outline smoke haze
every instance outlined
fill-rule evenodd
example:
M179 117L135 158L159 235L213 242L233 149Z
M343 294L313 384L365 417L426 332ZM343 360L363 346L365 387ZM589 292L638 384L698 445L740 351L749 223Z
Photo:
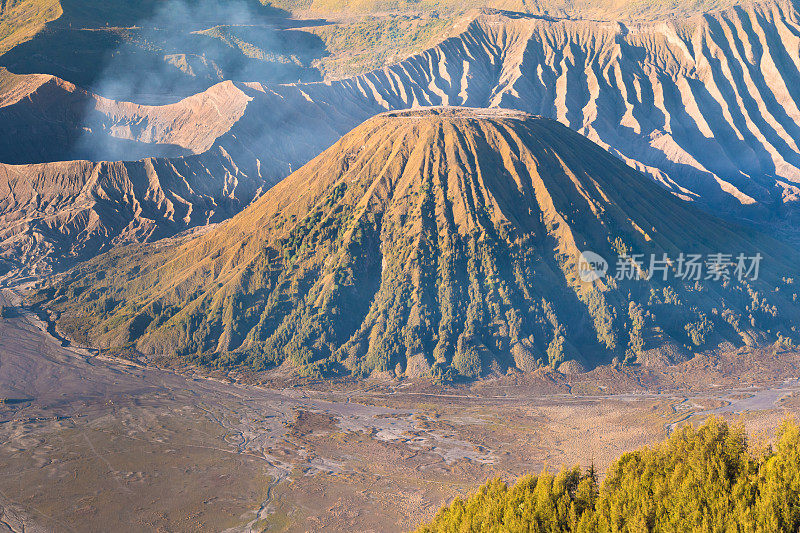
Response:
M148 19L141 22L130 33L122 46L112 53L99 80L93 88L101 95L118 100L150 104L164 104L200 91L222 80L255 81L274 83L319 80L320 72L310 64L325 53L324 45L317 35L290 28L294 23L281 11L243 0L168 0Z
M321 21L293 21L285 12L247 0L168 0L155 10L154 15L125 30L122 44L110 53L97 79L89 89L99 95L118 101L155 105L173 103L204 90L224 80L278 83L319 80L322 76L312 63L325 54L324 44L318 36L296 28L301 24L315 24ZM131 142L120 142L108 134L114 125L108 120L96 121L95 103L91 102L85 114L84 133L74 147L73 159L106 160L124 160L137 159L148 153L147 145L137 147ZM165 146L150 153L154 155L181 155L186 152L178 148Z

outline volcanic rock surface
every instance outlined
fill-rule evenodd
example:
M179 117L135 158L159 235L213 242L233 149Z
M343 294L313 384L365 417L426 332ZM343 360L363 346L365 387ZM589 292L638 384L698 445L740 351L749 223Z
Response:
M733 8L688 19L636 24L558 20L508 13L484 13L474 19L461 34L428 51L387 68L339 82L294 86L318 106L377 111L435 105L512 108L552 118L583 134L685 198L698 200L712 208L754 217L785 214L780 206L794 206L798 200L800 96L794 88L800 78L800 28L794 3L769 3Z
M282 98L259 84L222 83L173 105L157 107L115 102L85 92L50 76L8 76L5 95L0 108L0 119L13 134L0 140L0 156L21 160L48 159L68 146L97 159L0 165L0 257L10 266L0 273L14 279L29 275L40 276L123 243L156 240L188 229L229 219L282 178L338 138L341 132L320 126L311 139L304 139L306 125L290 106L279 107ZM263 127L264 116L283 124L279 136ZM58 113L69 115L91 117L78 129L68 115L57 121ZM103 156L118 156L123 153L148 157L106 161ZM61 107L67 99L73 101L73 108ZM311 112L305 119L322 121ZM165 157L176 152L185 154L178 157Z
M750 220L797 235L797 208L800 190L800 93L800 27L794 2L770 2L734 7L701 16L636 24L552 19L506 12L480 11L456 36L427 51L384 69L337 81L269 86L258 83L227 83L171 106L151 107L111 102L82 92L54 79L35 78L5 98L0 109L0 125L16 132L0 149L0 161L38 163L53 159L61 146L74 145L73 155L97 161L148 157L136 163L53 163L0 166L0 254L7 259L20 258L7 276L47 273L107 249L111 244L170 235L209 221L220 221L248 205L264 190L327 148L331 143L369 117L388 110L443 105L517 109L555 119L582 134L679 195L719 215ZM75 118L84 100L89 102L89 111L79 123Z
M558 122L515 111L454 108L382 113L354 129L329 149L279 183L239 215L202 236L181 244L140 246L115 250L72 270L61 284L40 293L60 315L59 326L77 341L112 347L134 346L145 353L170 354L189 360L264 367L286 363L306 373L392 371L400 375L443 375L467 377L549 365L573 371L616 358L657 365L687 358L692 351L771 340L776 333L792 336L799 317L792 286L797 267L797 253L754 231L725 223L680 200L625 163ZM583 250L592 250L614 263L619 255L654 254L676 259L680 253L763 254L759 280L680 280L675 262L667 279L580 279L576 267Z

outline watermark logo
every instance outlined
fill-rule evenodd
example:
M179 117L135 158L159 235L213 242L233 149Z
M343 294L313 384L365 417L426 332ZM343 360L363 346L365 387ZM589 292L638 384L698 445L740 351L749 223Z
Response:
M597 253L590 251L583 251L578 259L578 276L584 282L592 282L610 275L616 280L639 279L650 280L655 278L665 281L670 277L687 281L711 280L724 281L735 279L741 282L745 280L756 281L759 276L760 264L763 257L759 252L754 255L717 253L702 254L687 254L681 253L673 259L666 254L650 254L649 259L643 254L618 255L615 272L609 273L609 262Z
M608 262L601 256L591 251L583 251L579 257L578 266L578 274L580 279L584 282L592 282L605 277L608 271Z

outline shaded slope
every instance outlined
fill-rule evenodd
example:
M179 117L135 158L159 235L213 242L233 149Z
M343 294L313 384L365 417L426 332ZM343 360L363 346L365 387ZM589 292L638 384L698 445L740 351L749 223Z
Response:
M40 30L34 35L23 26L19 36L9 36L6 41L17 41L16 47L0 52L0 64L18 74L44 73L54 75L104 96L144 103L168 103L201 91L223 80L283 82L319 80L322 76L310 62L324 54L324 48L318 36L291 28L297 25L285 12L255 0L142 0L135 2L112 0L60 0L60 17L33 28ZM41 0L15 0L9 14L33 8L34 3L47 4ZM40 9L41 23L46 21L45 12ZM316 21L305 21L305 25L313 25Z
M218 84L206 91L184 99L174 104L159 106L148 106L115 101L93 94L53 76L43 75L14 75L0 67L0 123L5 134L0 140L0 162L14 164L38 163L82 159L95 161L134 160L146 157L167 157L202 153L208 150L217 138L228 131L242 115L251 98L229 82Z
M225 132L234 115L197 114L210 130L225 131L200 158L186 157L185 162L203 161L188 174L202 176L211 168L225 168L210 178L209 190L214 201L229 194L229 183L251 184L250 190L263 190L324 150L336 139L371 116L388 110L437 105L514 108L556 119L583 134L676 193L716 213L764 222L785 229L796 238L800 175L800 96L795 89L800 78L800 25L794 3L773 2L726 10L685 20L635 24L556 20L511 13L484 12L464 23L463 30L435 47L391 66L361 76L330 82L268 86L264 84L227 85L222 93L239 103L238 90L251 99L239 119ZM168 144L121 145L137 156L162 156L188 145L194 152L199 145L171 132L174 125L168 107L157 106L113 117L100 113L88 126L95 132L122 132L137 140L149 122L165 127L149 138ZM74 235L82 230L80 223L74 228L53 224L45 241L57 244L55 256L46 245L24 257L38 272L82 256L73 248ZM14 167L8 171L33 192L47 198L49 185L63 172L61 164L45 167ZM31 139L50 134L60 126L36 120L27 114L19 127L11 120L1 122ZM141 223L133 216L93 235L95 249L103 249L123 234L122 228ZM55 116L69 116L69 95L64 101L39 99L36 110L46 109ZM110 142L93 145L98 156L118 153L120 139L102 133L92 137ZM172 181L180 183L186 174L160 171L157 180L169 197ZM34 204L22 217L37 223L60 213L40 209ZM190 227L153 215L161 235ZM6 203L2 211L7 220L18 221L20 204ZM63 197L57 210L80 209L77 196ZM1 245L8 256L19 252L17 239ZM204 212L204 200L187 200L193 211ZM91 175L71 175L71 182L90 184ZM25 230L0 223L0 230L18 235ZM245 207L255 196L237 194L238 205ZM41 232L29 231L26 240L43 243ZM150 190L150 181L135 184L135 190ZM112 210L126 213L126 206L111 205ZM109 103L109 109L122 109L123 104ZM29 104L9 106L16 112ZM161 169L170 169L171 162L164 160ZM37 127L26 128L27 119Z
M688 356L687 345L701 350L722 344L765 341L767 330L790 335L799 312L784 278L796 271L796 254L766 237L726 225L679 200L592 143L558 123L512 111L438 108L383 114L364 123L264 195L254 205L208 234L177 246L153 246L110 252L72 271L52 295L62 328L79 340L113 347L133 343L142 351L262 366L288 361L306 371L344 370L359 373L390 370L406 375L452 374L470 377L514 367L528 371L546 363L557 367L570 360L589 365L617 358L661 363ZM613 260L618 253L740 253L764 255L758 283L657 281L601 279L588 284L577 277L576 265L580 251L589 249Z
M274 8L279 8L295 16L321 16L331 18L350 18L367 15L378 18L388 13L409 16L423 15L446 16L456 15L470 9L488 7L570 18L645 20L668 16L680 16L734 5L738 2L727 0L705 0L679 3L661 0L651 2L607 0L541 0L533 3L522 0L457 0L422 2L408 0L383 2L357 0L339 1L278 0L268 3ZM83 28L130 27L145 19L152 17L159 4L150 0L145 0L133 3L85 0L6 0L0 3L0 54L34 37L42 31L63 30L59 36L63 39L71 25Z
M358 102L358 108L379 111L430 105L453 105L512 108L553 118L580 132L685 198L695 199L716 210L751 218L794 217L800 191L800 129L800 98L794 88L800 75L797 51L800 47L800 27L795 4L788 2L770 2L725 10L684 20L634 24L547 19L510 13L482 13L460 34L423 53L392 66L340 82L297 86L314 104L344 108L340 102Z
M0 275L15 279L31 275L42 276L126 242L145 242L169 236L193 227L226 220L240 211L271 186L318 153L321 148L334 142L344 131L319 126L311 139L293 106L286 106L287 99L259 85L223 83L171 106L154 107L90 99L97 108L97 131L77 138L85 150L103 153L121 148L117 143L127 142L137 150L156 152L209 148L198 154L172 158L148 157L134 161L99 162L77 161L14 165L0 164L0 257L12 266L9 274L4 268ZM16 102L10 98L8 107L0 107L0 115L8 119L18 112L38 116L47 107L40 90L31 92L26 82L37 88L37 80L60 87L55 78L23 76L17 89L24 96ZM46 128L28 129L24 120L17 131L17 139L44 130L58 147L59 125L48 121ZM264 116L280 124L280 137L264 133ZM323 119L312 111L302 118L320 123ZM125 137L156 141L156 143L139 142Z

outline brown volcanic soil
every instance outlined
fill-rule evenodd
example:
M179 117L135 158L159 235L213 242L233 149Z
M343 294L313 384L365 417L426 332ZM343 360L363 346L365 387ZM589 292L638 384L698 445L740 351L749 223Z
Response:
M104 144L106 140L133 143L146 152L156 154L177 147L184 151L200 151L204 153L176 158L149 157L133 161L98 162L77 161L15 165L0 164L0 257L11 265L11 277L44 275L122 243L154 240L232 217L290 171L291 165L307 161L317 148L297 134L296 127L303 127L293 114L273 109L283 97L259 85L224 83L172 106L153 107L113 103L91 96L90 101L101 110L96 112L105 122L98 123L97 136L89 135L88 143L97 142L105 149L117 150ZM17 97L7 100L7 113L12 129L19 127L21 139L29 133L38 140L30 146L62 146L57 138L45 143L47 136L59 134L51 122L41 131L34 128L25 134L26 120L16 121L9 117L26 109L35 117L48 116L45 109L30 110L43 103L35 94L39 78L18 77ZM265 115L283 124L281 137L264 145L262 119ZM341 132L320 127L314 139L336 139ZM44 84L60 86L64 83L45 76ZM252 112L241 118L245 105Z
M56 77L47 75L15 75L0 67L0 123L5 134L0 140L0 162L15 165L79 159L98 161L123 159L134 160L146 157L166 157L202 153L208 150L217 138L227 132L243 114L251 98L230 82L217 84L208 90L175 103L161 106L148 106L111 100L88 92Z
M798 33L796 6L783 2L766 2L718 11L703 16L649 23L590 22L577 20L557 20L505 12L481 12L452 28L452 36L434 47L392 65L360 76L329 82L252 87L253 102L226 139L219 138L201 161L184 166L184 159L162 161L155 172L137 174L134 179L111 180L107 202L68 223L69 213L82 211L83 196L66 196L54 205L0 206L1 213L24 212L22 225L13 214L0 223L0 231L27 236L0 243L1 248L25 260L12 264L12 276L36 275L67 266L107 248L112 241L145 240L185 230L207 219L227 218L248 205L257 194L315 156L364 119L387 110L436 105L515 108L553 118L583 134L682 197L709 207L713 212L758 221L788 239L796 238L795 207L799 200L798 101L792 87L800 74L792 59ZM134 139L170 137L167 131L125 120L116 121L94 110L91 137L102 141L99 159L126 159L183 152L197 141L184 133L160 146L110 136L103 123ZM23 122L0 125L18 131L19 139L56 138L56 143L15 143L27 162L49 158L75 136L82 122L49 123L27 113ZM13 183L24 182L46 197L63 168L53 167L12 167ZM189 206L196 215L187 223L170 217L170 209L136 209L136 203L144 205L154 181L173 202ZM92 185L94 167L69 177L83 187L92 202L105 199ZM54 117L71 117L74 97L67 92L62 103L51 101L45 106ZM140 110L147 122L172 124L167 113L164 120ZM209 182L204 194L194 195L181 186L185 180L193 191ZM104 219L97 230L88 227L97 217ZM203 118L205 127L216 128L214 118ZM138 231L151 222L158 231ZM218 209L232 194L236 201ZM6 189L0 177L0 195Z
M39 297L60 314L59 323L73 338L111 348L133 345L143 353L260 369L283 364L309 374L388 372L407 377L446 375L453 379L503 373L510 369L529 371L548 365L565 371L625 359L656 365L687 359L692 351L773 340L777 331L789 336L800 315L787 280L796 273L795 251L748 229L721 221L678 199L596 145L557 122L516 111L447 107L385 113L371 118L266 193L248 209L203 236L180 245L115 250L73 270ZM681 281L673 264L668 280L580 280L576 267L583 249L607 258L614 270L618 254L640 254L644 258L685 254L740 253L763 257L759 280ZM686 333L699 321L712 326L700 341ZM641 343L634 347L634 328Z
M498 475L509 480L526 472L594 463L601 471L622 452L661 440L674 424L701 420L712 413L744 422L754 437L767 439L784 415L800 413L800 354L782 351L726 353L659 370L598 368L591 373L567 376L552 371L513 375L458 387L444 387L424 381L300 382L289 388L286 378L275 374L249 375L261 388L208 379L186 367L177 373L100 357L61 345L40 329L45 326L24 309L18 318L0 319L0 458L0 521L14 531L105 531L111 523L117 531L166 530L219 531L231 526L236 530L409 530L455 495L471 492L487 478Z

